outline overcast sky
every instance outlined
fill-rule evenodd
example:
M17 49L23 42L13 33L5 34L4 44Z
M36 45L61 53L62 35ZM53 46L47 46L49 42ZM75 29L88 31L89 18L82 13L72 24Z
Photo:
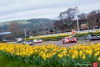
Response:
M82 12L87 13L94 10L98 10L99 9L100 11L100 0L0 0L0 22L7 21L16 20L20 20L34 18L43 18L56 19L57 17L60 13L61 12L62 12L68 9L69 8L73 8L77 6L79 11L80 11L80 13Z

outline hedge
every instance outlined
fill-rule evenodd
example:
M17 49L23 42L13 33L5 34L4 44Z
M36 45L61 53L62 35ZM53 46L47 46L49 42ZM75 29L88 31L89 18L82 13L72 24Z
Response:
M38 38L42 39L44 41L50 41L51 39L51 41L55 40L59 40L65 37L68 37L72 34L68 34L64 33L65 34L58 34L60 35L56 34L58 35L48 36L38 36L30 38L26 38L25 40L32 40ZM75 37L83 37L89 35L87 34L91 34L100 35L100 32L96 31L98 32L93 32L81 33L78 34L77 32L74 36Z

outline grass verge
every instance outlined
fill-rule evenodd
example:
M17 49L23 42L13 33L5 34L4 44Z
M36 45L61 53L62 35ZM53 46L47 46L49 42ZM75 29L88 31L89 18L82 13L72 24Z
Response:
M11 59L7 57L4 55L0 54L0 67L37 67L32 64L22 62L16 59L12 59L11 57Z

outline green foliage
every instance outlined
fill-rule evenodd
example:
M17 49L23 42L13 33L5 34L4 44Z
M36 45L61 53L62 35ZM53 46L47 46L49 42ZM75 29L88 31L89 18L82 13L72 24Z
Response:
M42 39L44 41L57 41L65 37L71 36L69 35L62 35L64 36L59 35L57 36L49 36L39 38ZM24 40L31 40L35 39L35 37L33 38L27 38Z
M38 66L34 66L34 64L22 62L20 60L12 58L9 58L3 54L0 53L0 67L36 67Z
M89 32L87 33L79 33L78 35L78 33L73 36L77 37L82 37L86 36L90 34L100 35L100 32Z
M96 57L92 57L91 55L91 57L87 55L87 59L83 60L82 58L78 58L74 59L72 57L68 56L60 58L59 59L58 54L61 52L59 52L55 55L52 57L45 60L40 56L38 55L37 54L35 58L32 57L35 56L34 54L28 57L26 56L23 57L21 56L12 55L4 52L0 54L0 67L75 67L75 64L80 63L81 64L85 63L83 64L90 64L94 61L96 61L98 60L94 58ZM76 67L86 67L88 66L78 66L76 64ZM88 67L91 67L91 65L89 66Z
M83 33L79 34L78 33L73 36L75 37L80 37L88 35L87 33Z

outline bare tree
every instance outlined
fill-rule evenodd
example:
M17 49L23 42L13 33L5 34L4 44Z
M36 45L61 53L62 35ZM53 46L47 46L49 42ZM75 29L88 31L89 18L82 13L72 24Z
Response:
M79 20L79 26L81 30L82 26L83 25L84 25L88 26L87 15L86 13L82 13L78 15L78 20L79 18L78 22ZM86 26L85 30L87 28Z
M97 25L99 25L100 27L100 10L97 10L96 13L97 13L96 16L96 21Z
M95 22L96 18L96 11L93 11L89 13L87 17L89 23L89 27L92 27L96 25L96 20Z
M68 10L60 13L59 18L59 19L64 21L66 24L67 25L71 25L73 20L75 19L76 12L73 8L69 8Z
M14 37L19 37L20 35L20 31L19 24L18 23L13 21L12 23L11 21L11 23L8 28L8 29L11 33L11 37L16 38Z
M68 10L60 13L58 17L59 19L60 20L56 20L54 23L54 26L58 28L56 29L60 29L62 32L67 29L73 27L71 26L73 21L74 21L76 12L73 8L69 8Z
M78 15L78 19L80 20L87 19L87 14L86 13L82 13Z
M65 25L63 21L64 20L55 20L54 25L56 28L56 30L59 30L63 32L65 27L64 25Z

